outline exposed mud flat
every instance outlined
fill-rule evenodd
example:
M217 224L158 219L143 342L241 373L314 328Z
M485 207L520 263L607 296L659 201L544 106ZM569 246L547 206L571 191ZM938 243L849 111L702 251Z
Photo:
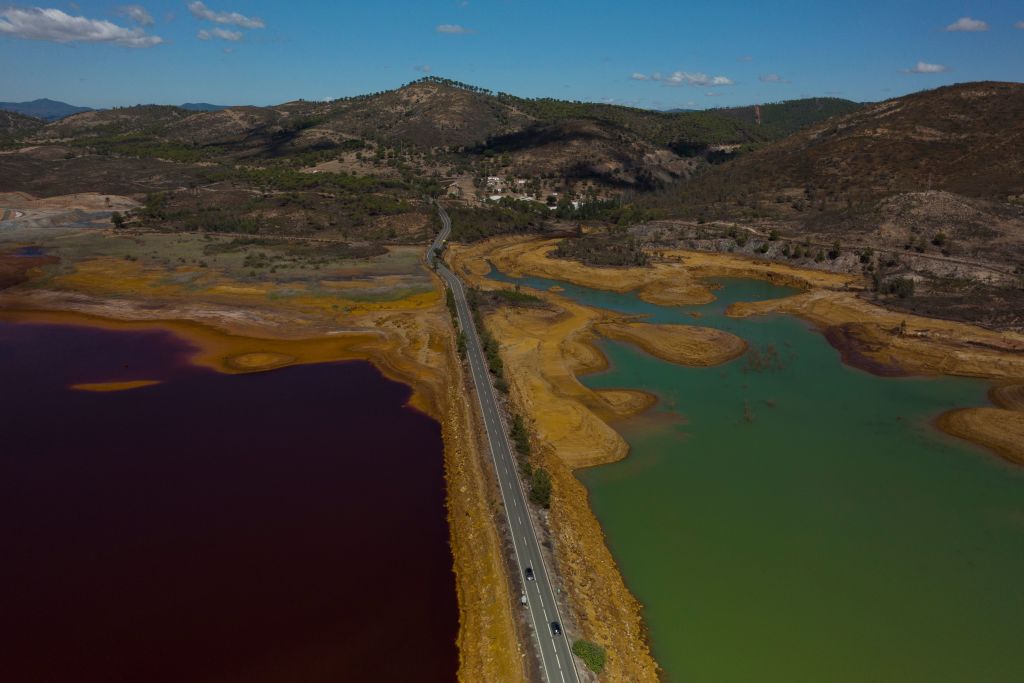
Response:
M824 290L814 290L779 300L734 304L727 313L736 317L769 313L787 313L810 320L824 330L841 327L841 332L833 333L832 339L842 339L841 352L846 346L852 364L871 370L874 363L887 369L883 372L923 375L944 374L1002 380L1024 377L1024 335L1012 332L998 332L962 323L921 317L887 310L863 300L848 292Z
M947 433L979 444L988 448L1006 459L1019 465L1024 465L1024 411L982 407L957 410L946 413L937 419L936 425Z
M937 427L950 434L986 446L1001 456L1017 464L1024 465L1024 383L1014 383L993 387L989 392L989 398L998 407L994 408L973 408L951 411L940 416L936 421Z
M652 355L667 361L683 365L702 366L718 365L741 355L746 351L747 345L742 339L722 330L687 325L653 324L638 322L609 322L596 324L595 329L602 336L636 345Z
M990 392L990 399L997 405L1006 409L1013 410L1024 410L1024 383L1018 384L1010 384L994 387Z
M127 391L156 385L160 383L160 380L132 380L128 381L93 383L84 383L72 385L71 389L75 390L102 393L108 392Z

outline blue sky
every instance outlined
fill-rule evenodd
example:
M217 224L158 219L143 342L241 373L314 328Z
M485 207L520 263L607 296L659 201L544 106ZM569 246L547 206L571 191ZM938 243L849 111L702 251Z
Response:
M979 80L1021 80L1024 75L1024 4L1021 0L959 1L892 0L751 2L700 0L613 2L606 0L391 0L282 3L265 0L142 0L136 4L87 0L49 4L0 6L0 100L17 101L46 97L94 107L148 103L272 104L299 98L324 99L394 88L428 73L520 95L613 102L652 108L707 108L829 94L869 102L955 82Z

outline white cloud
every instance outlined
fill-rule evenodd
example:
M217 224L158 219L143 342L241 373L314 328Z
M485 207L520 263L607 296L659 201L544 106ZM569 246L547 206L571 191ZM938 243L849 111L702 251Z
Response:
M1024 20L1015 23L1014 26L1017 29L1024 30Z
M675 87L685 85L704 87L733 86L736 82L725 76L712 76L699 72L693 72L676 71L666 76L658 72L648 75L636 72L631 75L632 80L661 82L665 85Z
M242 39L243 33L241 32L218 28L214 28L209 30L204 29L197 32L197 39L206 41L219 38L227 41L236 42Z
M209 8L202 2L197 0L193 2L188 3L188 9L195 17L221 24L234 25L242 28L255 29L265 28L265 24L262 19L254 17L248 17L236 12L220 12L214 11Z
M59 9L21 8L8 7L0 10L0 33L27 39L65 43L76 42L109 43L126 47L137 48L151 47L165 42L161 37L147 34L143 29L122 27L109 21L69 15Z
M709 76L700 72L693 73L681 71L676 71L662 78L659 73L655 80L661 80L667 85L676 86L683 85L687 85L703 87L708 86L713 87L734 85L733 81L727 77L723 76Z
M119 8L120 12L128 17L140 25L145 26L153 25L155 21L151 14L144 8L140 5L135 4L131 5L126 5Z
M715 91L708 91L703 94L707 97L713 97L722 96L724 93L719 92Z
M783 78L779 75L774 73L770 73L768 74L763 74L759 76L759 80L764 83L787 84L792 82Z
M968 17L961 17L955 22L949 25L944 29L948 32L983 32L989 30L989 26L986 22Z
M927 63L920 60L914 67L904 70L908 73L917 74L932 74L943 73L949 71L948 67L944 65Z
M475 33L475 31L458 24L440 24L435 29L437 33L454 34L460 34L462 35Z
M429 74L432 70L431 65L418 65L413 67L415 71L417 71L425 74Z

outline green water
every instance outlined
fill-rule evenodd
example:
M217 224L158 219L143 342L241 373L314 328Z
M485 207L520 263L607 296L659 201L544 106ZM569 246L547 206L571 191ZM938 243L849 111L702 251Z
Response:
M717 303L685 309L654 306L636 298L527 277L521 283L545 289L558 283L570 298L595 306L650 315L653 321L699 324L729 329L767 356L769 343L779 352L772 369L754 369L746 357L715 368L685 368L661 361L625 344L604 343L612 368L584 379L590 387L644 388L662 399L650 412L618 425L633 449L626 460L579 473L628 585L644 606L655 656L671 680L702 682L1024 681L1024 470L934 430L929 421L949 407L987 405L984 382L961 379L882 379L845 366L822 336L797 319L782 316L732 320L721 315L728 302L782 296L790 291L755 281L724 281Z

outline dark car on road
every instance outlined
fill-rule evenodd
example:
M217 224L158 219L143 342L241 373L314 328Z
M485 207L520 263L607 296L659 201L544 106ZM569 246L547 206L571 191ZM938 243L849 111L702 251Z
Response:
M559 622L555 621L551 623L551 630L553 635L556 636L561 635L562 631L561 627Z
M535 579L533 571L531 567L526 567L525 572L525 576L528 581L534 581Z

